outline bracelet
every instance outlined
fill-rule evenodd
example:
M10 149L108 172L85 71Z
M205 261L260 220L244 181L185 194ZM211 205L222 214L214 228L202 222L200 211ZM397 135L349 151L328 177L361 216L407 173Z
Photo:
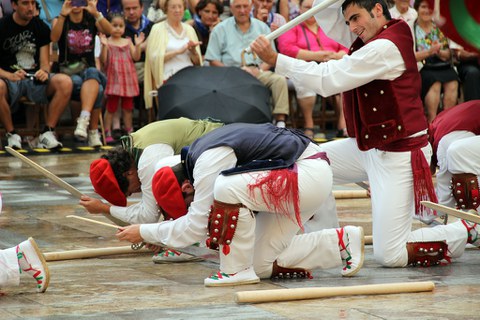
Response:
M101 21L104 17L102 13L103 12L99 12L99 14L96 18L95 21L96 19L96 23L97 22Z
M65 15L60 13L60 16L64 18L65 20L68 16L69 15Z

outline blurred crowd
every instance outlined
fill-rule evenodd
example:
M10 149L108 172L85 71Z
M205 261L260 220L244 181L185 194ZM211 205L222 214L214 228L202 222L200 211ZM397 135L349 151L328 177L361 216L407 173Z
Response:
M22 106L25 101L46 106L45 124L36 141L38 147L52 149L63 146L54 131L63 113L69 108L75 121L74 138L93 147L117 143L120 136L131 133L158 118L156 114L163 102L157 96L157 90L177 72L191 66L214 67L228 66L241 68L262 82L271 92L272 122L281 128L289 125L290 103L293 94L303 121L302 128L305 134L312 138L318 133L313 114L318 99L326 99L337 115L337 137L347 136L340 94L329 97L319 97L316 92L292 83L283 76L276 74L274 68L254 56L243 51L261 34L267 34L312 8L314 0L155 0L151 3L140 0L70 0L62 1L9 0L1 2L0 37L0 80L0 118L6 133L7 146L20 149L25 142L15 129L21 122L16 114L32 117ZM421 95L428 121L432 122L440 111L453 107L463 101L480 99L480 71L478 54L467 50L449 40L438 27L426 0L389 0L391 17L405 20L411 28L415 53L422 82ZM334 59L341 59L349 49L327 37L313 17L292 28L273 41L277 51L291 57L320 63Z

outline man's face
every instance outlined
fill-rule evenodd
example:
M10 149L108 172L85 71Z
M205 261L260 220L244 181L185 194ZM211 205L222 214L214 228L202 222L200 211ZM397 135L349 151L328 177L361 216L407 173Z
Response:
M141 5L139 0L122 0L123 9L125 18L128 23L131 24L136 24L140 19L142 15L143 10L143 6Z
M350 5L345 9L344 14L345 22L349 27L351 32L355 34L362 39L364 43L365 43L374 37L378 32L383 25L380 21L386 22L385 18L379 18L383 16L383 12L382 8L380 4L376 4L370 13L364 8L362 8L357 5Z
M252 7L251 3L247 0L234 0L234 1L230 8L234 17L235 17L236 22L240 24L248 22L250 19L250 14Z
M126 193L126 197L128 197L134 193L140 192L141 190L141 183L139 179L138 174L136 170L130 170L124 174L128 181L128 188Z
M400 13L405 13L408 9L410 5L410 1L408 0L394 0L396 8L398 9Z
M18 3L12 2L12 6L14 10L16 13L16 17L22 21L25 22L29 22L34 16L36 9L36 5L35 0L18 0Z

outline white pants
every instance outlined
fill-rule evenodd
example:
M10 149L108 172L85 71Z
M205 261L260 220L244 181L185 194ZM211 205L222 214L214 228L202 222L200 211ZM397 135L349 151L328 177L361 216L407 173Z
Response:
M0 287L13 286L18 286L20 281L20 277L19 266L16 251L16 247L12 247L14 248L9 248L4 250L0 250Z
M375 260L383 266L392 267L405 267L409 261L406 246L407 241L441 241L446 240L453 257L462 254L467 238L467 232L465 227L461 228L458 224L453 224L431 228L426 228L411 232L411 226L414 209L414 201L413 180L411 167L410 152L389 152L373 149L366 151L360 151L354 138L348 138L322 144L321 148L326 151L331 163L334 184L344 184L368 180L371 189L373 247ZM430 162L432 150L430 144L422 149L427 161ZM330 202L335 200L332 193L324 205L325 210L332 206Z
M450 183L453 174L469 173L474 174L479 178L480 174L480 137L469 131L454 131L444 136L438 144L437 155L439 169L436 176L437 180L437 194L439 203L451 207L455 207L455 199L451 196Z
M272 270L272 264L276 259L279 266L290 268L329 268L341 265L341 259L338 247L338 237L334 229L300 235L296 235L300 228L295 220L293 204L290 204L290 218L278 213L270 212L258 189L254 189L254 197L250 196L248 185L254 183L257 177L266 175L270 171L261 171L227 176L220 175L215 181L214 198L219 201L232 204L240 203L247 207L239 209L239 217L236 230L230 246L231 250L228 255L224 255L220 247L220 271L227 273L235 273L243 270L253 265L256 273L263 278L270 277ZM316 145L311 143L296 163L298 171L298 184L301 219L303 223L314 214L331 191L332 183L332 175L330 167L326 161L319 159L304 159L322 150ZM324 218L336 221L336 216L331 217L331 212ZM251 211L259 211L255 217Z

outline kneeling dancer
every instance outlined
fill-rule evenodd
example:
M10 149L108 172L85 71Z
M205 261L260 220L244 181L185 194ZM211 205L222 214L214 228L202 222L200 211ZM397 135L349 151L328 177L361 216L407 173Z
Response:
M290 276L309 276L309 269L320 268L324 269L343 265L342 276L351 276L358 272L363 263L363 228L350 226L297 235L303 224L311 218L331 191L332 185L332 175L327 156L322 150L300 131L278 128L270 124L231 124L213 131L195 141L189 149L182 150L182 163L173 167L164 167L158 170L153 179L152 188L159 207L169 215L183 215L175 220L152 224L133 225L119 229L118 239L134 242L142 241L176 247L183 247L206 240L207 247L220 249L220 270L204 280L205 286L239 285L259 282L259 278ZM336 221L336 216L325 216L324 219Z

